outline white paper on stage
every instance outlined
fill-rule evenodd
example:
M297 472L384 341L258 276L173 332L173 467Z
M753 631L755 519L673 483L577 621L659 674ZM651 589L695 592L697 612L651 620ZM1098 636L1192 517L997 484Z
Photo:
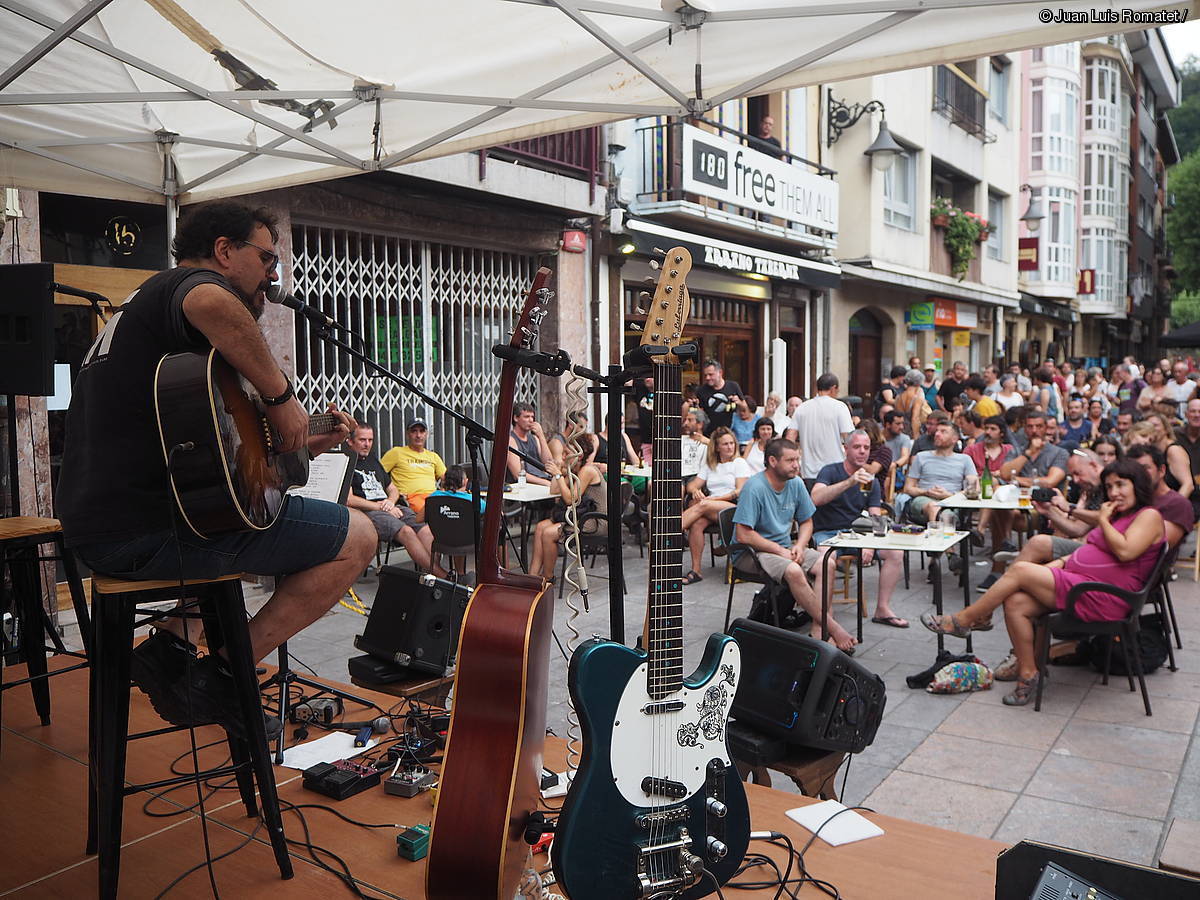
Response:
M833 847L885 834L884 830L855 811L840 812L848 808L836 801L828 800L821 803L789 810L785 812L787 816L814 834L820 829L818 837Z
M287 494L337 503L344 503L343 492L350 460L349 455L341 452L326 452L315 457L309 464L309 478L305 485L292 487Z
M323 737L285 749L282 766L303 770L322 762L331 762L352 757L364 752L377 744L378 739L370 739L364 747L354 747L355 735L345 732L333 732Z

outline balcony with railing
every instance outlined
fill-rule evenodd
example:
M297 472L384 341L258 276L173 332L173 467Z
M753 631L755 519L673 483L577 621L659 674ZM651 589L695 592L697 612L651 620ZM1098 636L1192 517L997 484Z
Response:
M934 70L933 110L946 118L953 124L987 144L996 141L996 136L986 129L987 96L975 83L954 65L938 65Z
M701 215L711 223L726 226L730 229L745 229L803 243L807 246L831 249L836 246L836 232L826 231L767 215L761 211L686 191L683 187L688 166L696 163L684 159L683 125L687 124L710 132L735 147L739 145L775 158L804 173L835 181L836 171L792 153L773 142L768 142L715 121L704 119L691 119L684 121L660 121L637 129L637 148L640 153L640 179L634 211L647 215Z
M601 174L601 155L599 149L601 126L542 136L485 149L479 152L479 176L481 180L485 177L488 157L518 163L589 183L589 201L594 201L596 187Z
M958 273L953 272L953 262L950 252L945 246L944 231L938 227L930 227L930 252L929 271L935 274L958 278ZM974 282L981 282L981 257L985 250L985 243L979 243L974 258L970 260L967 270L960 280Z

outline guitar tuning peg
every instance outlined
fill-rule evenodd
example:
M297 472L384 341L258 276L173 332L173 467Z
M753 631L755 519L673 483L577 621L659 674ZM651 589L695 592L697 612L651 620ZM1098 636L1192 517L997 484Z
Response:
M631 323L629 326L630 331L639 332L639 333L643 331L643 326L638 323Z
M651 276L644 276L643 283L654 287L657 283L655 278Z
M666 251L660 248L655 247L652 252L665 258L666 254Z
M646 303L651 301L652 296L649 292L645 291L641 291L638 295L638 299L639 303Z
M658 270L661 265L658 260L653 260L653 259L649 261L649 266L653 269Z

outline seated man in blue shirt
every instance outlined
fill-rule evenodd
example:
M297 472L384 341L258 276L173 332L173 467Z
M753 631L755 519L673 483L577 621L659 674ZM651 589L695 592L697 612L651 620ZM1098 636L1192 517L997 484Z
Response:
M746 557L752 551L763 571L777 583L786 584L795 602L813 618L811 635L819 639L821 633L820 568L817 564L820 554L808 546L813 527L812 520L815 508L799 475L799 449L795 442L784 439L773 439L764 448L765 469L747 480L741 491L734 516L737 541L748 546L734 561L735 567L747 572L755 572L754 562ZM839 649L850 652L858 641L829 614L827 627L830 638ZM809 585L806 573L811 571L818 580L815 590ZM792 543L791 528L794 520L799 526L798 539Z
M817 547L840 531L849 529L854 521L863 514L881 515L881 493L878 479L864 468L871 450L869 435L864 431L856 430L844 439L845 460L840 463L831 463L821 469L812 491L812 501L817 507L812 519L814 531L813 540ZM880 561L879 592L873 622L899 628L907 628L909 623L891 610L890 601L903 569L903 553L896 550L879 550L878 554ZM865 549L861 551L864 566L871 563L876 551ZM825 578L832 578L832 571L826 571Z

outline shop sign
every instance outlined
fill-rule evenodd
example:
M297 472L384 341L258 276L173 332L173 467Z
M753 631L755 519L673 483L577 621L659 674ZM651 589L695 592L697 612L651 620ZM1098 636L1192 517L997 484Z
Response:
M654 256L653 248L665 246L684 246L692 255L694 263L739 273L750 273L777 279L798 282L818 287L838 287L841 275L830 266L811 264L801 258L757 251L753 248L737 244L710 242L700 235L692 235L687 239L666 236L634 229L630 235L638 252Z
M919 302L910 305L905 312L905 319L908 329L912 331L932 331L934 327L934 302Z
M964 328L968 329L977 327L978 323L977 311L974 305L941 298L931 298L934 309L934 326L938 328Z
M1077 285L1077 294L1085 294L1090 295L1095 293L1096 269L1081 269L1078 274Z
M971 335L971 331L961 330L954 330L952 338L952 345L958 347L969 348L971 343L970 339Z
M694 126L680 125L682 137L682 189L686 191L828 232L838 232L838 183L765 153L731 142Z
M1019 271L1028 271L1037 270L1039 266L1039 242L1037 237L1018 238L1017 267Z
M734 271L755 273L777 278L796 281L800 280L800 272L797 264L704 244L703 262L708 265Z

